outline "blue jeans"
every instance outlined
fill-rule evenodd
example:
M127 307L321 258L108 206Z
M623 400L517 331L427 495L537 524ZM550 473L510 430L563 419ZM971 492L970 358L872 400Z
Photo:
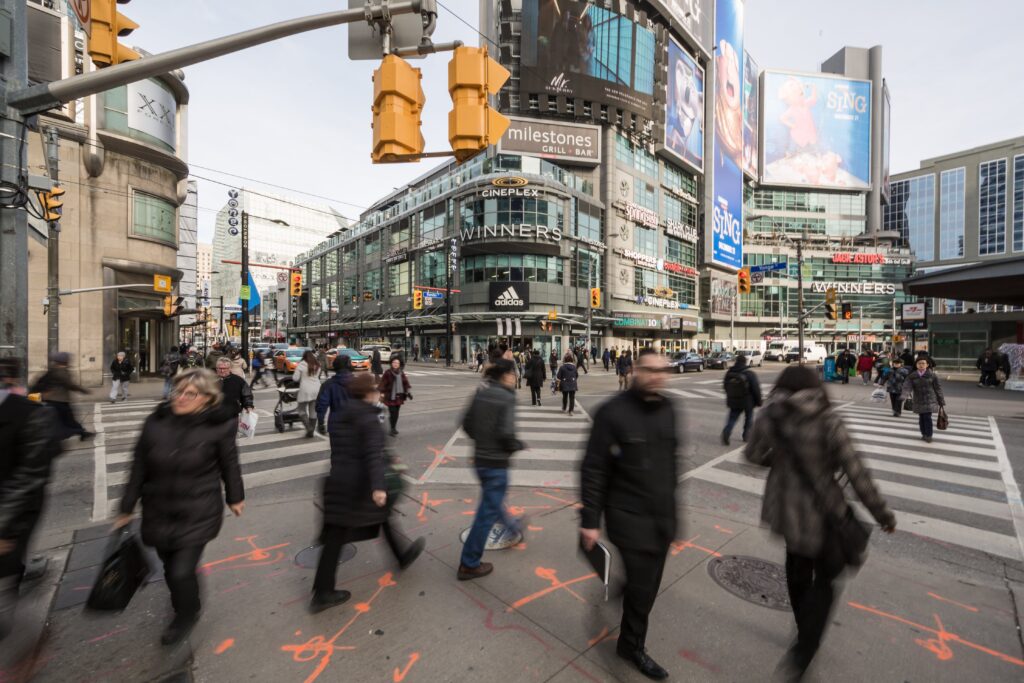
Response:
M508 530L519 531L519 522L509 515L503 504L508 484L508 470L504 468L476 467L476 471L481 483L481 496L472 527L463 548L460 561L463 566L474 569L480 565L485 546L493 525L500 519Z
M743 441L747 439L753 420L754 406L748 403L745 407L737 409L733 408L729 408L729 413L723 434L727 437L731 436L733 429L741 414L745 414L745 419L742 434Z
M929 413L921 413L918 415L919 419L919 424L921 435L924 437L933 437L933 430L932 413L928 412Z

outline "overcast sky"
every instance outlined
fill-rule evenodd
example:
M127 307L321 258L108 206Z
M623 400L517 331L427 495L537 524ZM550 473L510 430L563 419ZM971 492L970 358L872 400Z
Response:
M374 166L369 159L373 61L348 61L347 28L337 27L304 34L185 69L189 92L189 163L199 182L200 240L211 241L214 213L226 199L227 185L259 186L227 173L327 197L338 210L353 219L372 200L429 170L438 162ZM811 0L747 0L745 46L762 68L818 71L820 63L844 45L884 47L884 70L892 95L891 170L895 173L916 168L922 159L1024 134L1019 112L1024 111L1024 61L1020 57L1020 26L1024 24L1024 4L1019 0L988 0L977 5L954 0L862 0L846 3ZM138 0L119 8L141 27L123 41L155 53L285 19L344 8L338 0L297 0L293 2L204 0ZM422 126L428 152L449 150L447 139L447 69L448 53L419 60L427 99ZM435 41L463 40L467 45L478 45L479 36L443 6L476 27L477 0L442 0Z

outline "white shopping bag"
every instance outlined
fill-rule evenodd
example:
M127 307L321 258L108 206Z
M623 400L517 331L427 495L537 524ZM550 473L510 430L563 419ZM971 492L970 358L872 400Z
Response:
M244 412L239 416L238 429L238 437L251 437L255 436L257 421L258 423L258 417L255 411Z
M880 387L874 390L871 395L871 400L877 402L881 402L885 401L886 397L886 390Z

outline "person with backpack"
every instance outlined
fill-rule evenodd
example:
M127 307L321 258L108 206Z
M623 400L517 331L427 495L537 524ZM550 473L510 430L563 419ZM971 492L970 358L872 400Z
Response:
M890 400L893 412L893 417L900 417L902 413L902 393L904 383L909 374L909 370L903 366L902 360L898 357L892 359L892 369L885 383L885 388Z
M348 397L348 385L353 376L350 356L339 354L335 359L333 364L334 376L322 384L316 400L317 430L321 435L328 434L328 427L331 434L336 434ZM324 422L329 410L330 416L326 427Z
M603 365L606 372L608 373L611 359L611 356L609 351L606 347L601 355Z
M759 381L756 375L747 365L747 359L745 355L739 355L733 365L726 373L723 382L726 395L726 401L729 412L725 426L722 433L722 441L723 445L729 446L732 431L741 414L745 414L745 419L742 434L743 441L747 441L753 422L754 408L762 406L762 396Z
M562 394L562 401L563 405L562 412L568 411L569 416L574 415L575 401L575 396L578 389L578 371L573 361L573 355L567 352L562 365L558 370L555 376L558 384L558 387Z
M177 374L182 361L178 348L172 347L170 351L166 354L160 367L160 371L165 380L163 397L166 401L168 397L171 389L173 377Z
M538 349L533 349L532 354L526 365L525 370L527 381L531 391L531 405L541 406L541 393L546 377L545 366Z
M616 362L616 373L618 377L619 388L624 391L629 389L629 381L633 371L633 364L631 355L631 351L627 350L620 355Z

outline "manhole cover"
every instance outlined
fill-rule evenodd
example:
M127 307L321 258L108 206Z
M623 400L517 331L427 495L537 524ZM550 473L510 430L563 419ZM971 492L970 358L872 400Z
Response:
M294 561L297 566L307 569L316 569L320 557L322 546L317 545L308 547L300 551L295 557ZM342 547L338 565L340 565L352 559L356 554L357 550L353 544L347 544Z
M729 592L749 602L776 610L790 611L790 604L784 567L779 564L758 558L745 556L726 556L719 558L713 558L708 564L708 573L717 584Z
M503 524L498 521L492 528L485 545L485 550L503 550L514 546L518 544L524 539L521 533L508 534ZM464 545L472 527L463 530L460 534L460 540Z

